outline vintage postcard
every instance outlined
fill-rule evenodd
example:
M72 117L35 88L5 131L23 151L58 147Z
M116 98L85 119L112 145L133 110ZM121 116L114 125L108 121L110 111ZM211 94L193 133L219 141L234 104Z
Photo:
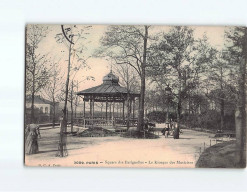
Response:
M119 167L142 168L246 168L246 77L247 31L246 27L220 26L204 26L104 25L63 25L27 24L26 28L25 57L25 97L24 158L26 166L56 167Z

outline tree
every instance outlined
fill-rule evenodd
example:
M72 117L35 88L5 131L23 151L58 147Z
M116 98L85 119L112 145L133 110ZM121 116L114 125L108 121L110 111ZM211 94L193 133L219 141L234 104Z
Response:
M139 131L143 130L144 120L144 106L146 78L147 56L147 43L149 38L148 34L148 30L150 26L109 26L107 31L100 41L103 47L98 53L97 55L103 57L108 57L113 60L115 64L125 64L132 67L138 74L141 80L140 85L140 98L138 120L138 125L137 130Z
M233 88L232 90L233 85L232 80L230 76L232 74L233 68L225 58L226 58L227 53L223 50L224 51L216 51L215 54L215 58L212 63L209 63L205 74L208 77L205 79L205 83L207 83L206 87L211 89L206 90L211 92L210 93L206 93L206 95L209 99L214 101L215 102L220 105L220 117L221 115L220 130L226 129L225 128L225 123L224 119L225 115L225 107L226 103L230 101L234 102L235 100L234 96L233 95Z
M132 67L127 65L128 64L119 64L115 66L115 72L116 72L120 79L120 84L122 84L122 86L126 87L127 91L127 130L129 130L130 121L131 109L132 103L131 105L130 94L132 92L136 92L138 87L138 83L136 79L136 74L137 74L133 69Z
M61 94L62 89L63 85L63 76L65 75L61 75L61 66L60 64L53 61L50 66L51 66L50 71L50 78L49 78L47 86L44 88L43 92L44 96L52 102L52 123L54 129L56 117L56 105L58 101Z
M177 26L172 28L169 32L162 35L157 43L151 46L152 50L149 56L149 61L152 65L149 66L151 70L151 76L154 75L154 80L160 79L161 76L163 81L165 85L170 86L173 90L173 96L176 97L177 103L177 119L178 127L175 131L174 136L175 140L179 138L179 134L181 114L182 104L182 99L188 95L188 89L191 84L188 79L188 72L190 72L191 79L195 84L198 80L199 76L203 70L203 65L209 63L212 58L214 54L214 50L208 45L206 35L201 39L194 39L194 29L187 27ZM161 87L164 85L160 83Z
M158 107L159 108L164 112L165 111L165 107L166 105L164 100L164 94L162 94L163 90L162 92L158 87L151 86L153 87L147 88L145 98L145 115L147 115L148 110L154 112L154 111L158 111Z
M45 38L48 32L48 27L46 27L42 25L28 25L26 28L26 62L25 60L26 66L26 93L31 95L31 123L35 122L34 119L34 102L35 94L45 87L48 81L49 77L49 72L46 66L47 62L48 62L47 55L45 54L40 54L38 51L39 45L41 41Z
M61 122L60 136L59 151L60 152L58 156L64 157L65 156L66 144L66 138L64 135L67 131L67 105L69 92L69 88L70 76L72 68L72 60L74 60L77 62L85 62L84 58L81 56L83 56L83 52L85 48L84 44L79 41L85 40L88 33L88 30L92 27L90 26L84 26L81 28L77 27L76 25L72 25L68 27L63 27L65 26L61 25L61 29L62 33L57 34L56 37L55 37L58 43L64 43L65 45L68 49L68 60L67 73L65 87L65 95L63 113L63 118ZM75 70L78 67L74 67ZM78 65L78 63L75 64Z
M247 52L247 27L234 27L226 32L227 49L229 53L229 58L228 58L230 65L232 63L235 68L234 70L236 71L232 78L237 84L237 91L236 98L237 102L235 118L236 122L235 121L236 127L236 140L237 138L236 147L236 162L237 166L242 167L246 167L246 74Z

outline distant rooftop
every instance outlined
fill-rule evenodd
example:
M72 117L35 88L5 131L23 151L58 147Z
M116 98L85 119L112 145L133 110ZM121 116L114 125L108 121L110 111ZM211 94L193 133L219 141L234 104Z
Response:
M34 103L37 104L52 104L52 102L48 100L43 98L40 96L35 96L34 99ZM32 100L31 95L28 95L26 98L26 103L31 103Z

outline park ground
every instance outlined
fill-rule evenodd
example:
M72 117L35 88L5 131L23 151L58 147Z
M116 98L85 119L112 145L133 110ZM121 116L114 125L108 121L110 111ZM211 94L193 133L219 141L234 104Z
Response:
M40 131L42 136L39 140L39 154L25 155L25 165L30 166L49 166L53 167L56 166L79 167L136 167L140 168L144 167L157 168L194 168L199 157L202 152L211 145L215 145L216 141L213 137L214 135L210 133L200 132L187 129L183 129L183 133L180 135L180 139L173 139L172 137L166 138L158 131L155 133L160 136L160 138L154 139L138 139L121 137L120 135L107 137L80 137L68 135L67 140L67 146L68 156L64 157L57 157L59 134L59 128L55 128L51 129L44 129Z

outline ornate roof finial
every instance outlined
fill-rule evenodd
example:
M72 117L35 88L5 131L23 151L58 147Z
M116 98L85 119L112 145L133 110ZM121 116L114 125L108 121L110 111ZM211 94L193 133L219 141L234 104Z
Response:
M109 84L114 84L112 83L117 84L118 84L119 80L119 78L115 75L112 73L112 67L110 72L111 73L109 73L103 77L103 82L104 84L108 83Z

